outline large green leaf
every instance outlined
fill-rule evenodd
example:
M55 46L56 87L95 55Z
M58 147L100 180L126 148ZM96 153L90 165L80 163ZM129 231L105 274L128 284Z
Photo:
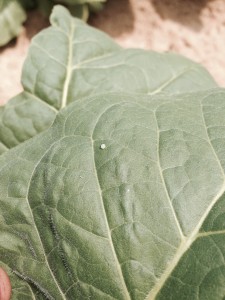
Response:
M33 39L23 70L22 80L24 92L13 99L1 110L0 129L0 140L2 144L1 149L11 148L17 145L49 127L52 123L58 110L83 97L104 93L122 91L141 94L154 94L164 91L170 93L182 93L215 87L217 85L205 69L185 58L174 54L159 54L154 52L134 49L123 49L105 34L88 26L80 20L72 18L64 7L56 6L51 17L51 27L43 31Z
M26 14L19 2L20 1L8 0L0 0L0 46L2 46L9 42L14 37L18 36L22 29L22 24L26 19Z
M1 30L0 35L0 46L3 46L19 35L22 29L22 25L26 19L26 13L24 9L38 8L45 16L49 16L49 15L55 3L61 3L67 5L71 13L75 16L87 21L90 11L98 11L103 7L103 3L107 0L66 0L62 1L52 0L0 0L0 26Z
M10 276L13 287L13 299L115 299L206 300L217 300L225 298L225 195L224 171L225 163L225 90L216 89L210 92L203 92L174 96L132 96L115 94L83 99L72 104L58 115L53 127L38 136L0 156L0 227L0 248L1 266L5 268Z

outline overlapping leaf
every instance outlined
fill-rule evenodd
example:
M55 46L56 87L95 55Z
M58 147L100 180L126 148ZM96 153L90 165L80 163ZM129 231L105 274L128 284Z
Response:
M90 27L81 21L70 16L67 10L57 5L54 10L51 19L52 27L43 31L34 38L23 70L22 80L24 92L13 99L1 110L0 131L1 151L15 146L48 128L52 123L58 110L79 99L91 95L96 95L107 92L123 92L139 94L154 94L164 91L170 93L182 93L201 90L217 86L214 81L203 67L180 56L173 54L160 54L149 51L130 49L122 49L111 39L103 33Z
M62 1L52 0L0 0L0 26L1 30L0 35L0 46L3 46L13 39L19 35L22 29L22 25L26 19L26 9L31 9L35 8L40 10L45 16L49 16L50 13L55 4L60 3L65 4L72 14L77 17L85 21L87 21L91 11L95 12L101 10L106 0L66 0Z
M61 1L57 0L54 0L55 3L65 3L69 9L72 14L77 17L78 17L86 22L90 14L90 12L95 12L100 11L103 7L104 3L108 0L65 0Z
M224 169L225 125L225 91L219 88L212 91L173 96L132 96L120 94L104 95L78 100L59 113L52 127L40 135L0 156L0 227L0 249L1 265L9 272L13 287L13 299L125 299L142 300L146 299L175 300L217 300L225 298L225 242L224 203L225 181Z

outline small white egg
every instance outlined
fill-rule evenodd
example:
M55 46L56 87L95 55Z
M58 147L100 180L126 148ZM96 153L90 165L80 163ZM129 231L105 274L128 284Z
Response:
M106 145L105 144L101 144L100 149L104 150L106 147Z

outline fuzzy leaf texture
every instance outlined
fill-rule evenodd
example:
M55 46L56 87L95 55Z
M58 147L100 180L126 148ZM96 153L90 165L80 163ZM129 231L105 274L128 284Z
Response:
M7 152L0 157L0 250L1 266L9 274L12 285L12 299L52 299L153 300L222 300L225 296L225 182L224 165L225 131L225 90L217 88L211 91L176 95L132 96L119 93L92 97L79 100L60 112L51 128L34 138Z
M69 104L81 98L91 95L96 95L107 92L122 92L151 95L163 92L174 94L202 90L209 88L216 87L216 83L203 67L183 57L173 54L160 54L150 51L131 49L123 49L105 34L87 25L83 22L70 16L69 12L64 7L56 6L53 11L51 18L51 27L43 31L33 39L23 70L22 81L24 92L9 101L0 111L0 153L25 141L48 128L52 123L58 111Z
M20 1L6 0L0 0L0 46L2 46L6 44L13 38L19 35L22 29L22 24L26 19L26 14L19 2Z

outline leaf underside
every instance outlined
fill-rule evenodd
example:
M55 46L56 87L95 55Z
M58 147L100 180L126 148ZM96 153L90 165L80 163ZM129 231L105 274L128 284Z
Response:
M1 215L0 248L1 266L7 270L12 282L14 299L163 299L203 299L216 300L225 298L224 245L225 225L224 221L225 205L224 163L225 129L225 91L219 88L212 91L173 96L131 96L120 93L81 99L59 113L52 127L38 136L3 154L0 158L0 203Z
M105 34L90 27L81 21L71 17L65 7L55 6L51 18L51 27L43 31L33 39L23 70L22 83L25 91L10 100L0 111L0 153L25 141L48 128L53 122L58 111L69 104L84 97L112 92L125 92L135 94L156 94L162 92L173 94L195 91L216 87L216 84L205 69L185 58L174 54L159 54L154 52L134 49L123 49Z

